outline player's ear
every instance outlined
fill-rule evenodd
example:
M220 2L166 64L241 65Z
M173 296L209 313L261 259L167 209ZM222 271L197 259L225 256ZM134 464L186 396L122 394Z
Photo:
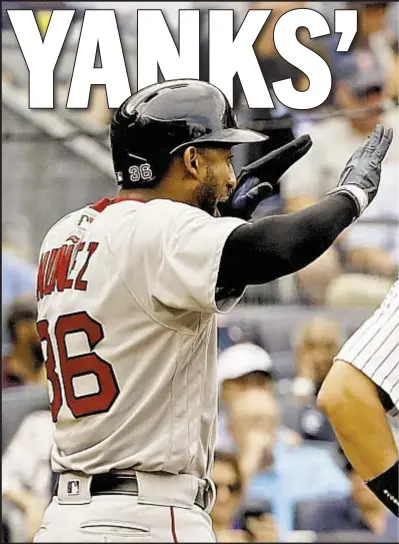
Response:
M190 175L196 179L198 179L199 175L200 162L199 159L199 154L197 150L194 146L190 146L184 151L183 158L184 165L186 169L190 174Z

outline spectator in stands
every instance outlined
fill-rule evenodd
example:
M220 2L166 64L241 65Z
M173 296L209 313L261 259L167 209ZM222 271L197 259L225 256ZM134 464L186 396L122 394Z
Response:
M273 101L274 108L249 108L238 77L233 79L234 96L234 105L237 113L245 125L250 127L269 136L269 140L257 146L245 146L245 163L251 162L271 151L291 141L298 135L299 128L295 110L290 109L278 100L274 92L273 83L290 78L295 88L304 91L308 86L308 80L298 68L284 59L276 49L274 41L274 28L279 18L289 11L307 7L307 2L302 1L282 2L248 2L245 9L252 10L268 9L272 10L265 24L254 43L254 49L263 78ZM254 217L282 213L280 194L280 188L278 184L273 195L262 202L254 213ZM303 29L298 29L299 40L309 48L314 49L318 39L310 40ZM304 111L300 115L304 117Z
M9 355L2 360L3 387L7 387L31 384L42 384L46 387L46 373L42 349L36 326L36 322L37 312L35 299L30 297L20 297L13 302L10 306L6 321L8 334L11 340L11 351Z
M283 79L292 79L294 86L299 87L302 82L302 72L283 58L276 49L273 36L274 27L280 17L292 9L306 7L306 2L299 1L285 2L250 2L247 8L252 10L261 9L268 9L272 10L263 28L255 41L254 46L261 72L275 105L275 109L259 108L254 108L247 110L247 101L238 83L236 93L238 100L236 106L246 110L251 120L261 132L266 132L272 139L255 149L253 145L248 151L248 162L255 160L268 151L271 146L280 147L294 138L293 127L294 122L292 114L286 107L277 100L273 90L273 83ZM286 120L285 128L281 128L278 123L271 123L273 119L277 120L282 117Z
M6 317L6 313L10 304L18 297L26 295L34 295L35 291L36 275L34 267L14 255L10 251L3 248L2 255L2 333L2 356L6 355L10 349L9 342L9 338L7 338L7 331L5 327Z
M293 350L297 368L297 375L294 380L292 392L300 414L298 422L298 430L303 438L310 440L336 441L335 434L327 418L317 407L317 395L326 376L332 365L333 358L341 346L343 341L342 330L336 321L319 316L315 316L301 324L296 332Z
M218 430L218 447L223 450L230 451L234 449L234 442L233 442L226 424L226 418L231 405L239 394L244 391L254 389L263 391L273 389L274 385L272 361L268 353L261 347L250 342L241 342L226 349L219 355L218 364L218 379L220 391L220 400ZM300 439L298 434L288 429L282 428L281 431L283 438L287 443L298 443Z
M312 530L318 533L323 532L346 531L360 531L371 532L378 536L381 542L398 542L399 531L398 520L375 496L367 487L362 479L354 470L347 460L345 467L350 481L350 496L344 498L312 501L305 504L297 506L296 530Z
M294 390L298 397L307 400L311 400L315 398L328 372L331 367L334 355L339 349L343 341L343 334L340 326L337 321L320 315L316 315L301 323L295 334L294 341L294 353L297 364L298 387L299 386L299 380L306 379L306 391L301 388L294 386Z
M217 492L216 502L211 513L214 531L219 542L248 542L248 535L242 530L235 528L235 517L241 502L243 495L243 484L236 456L232 453L216 450L212 476Z
M347 496L349 491L348 479L333 459L330 451L311 445L288 445L281 439L280 428L280 412L276 400L269 390L250 389L239 393L231 404L229 411L229 428L235 444L240 468L248 499L269 500L279 531L279 538L284 540L293 528L295 502L306 498L340 497Z
M397 97L398 89L394 86L395 74L397 79L398 67L394 48L398 35L398 17L399 11L397 2L363 1L365 2L342 2L341 8L357 10L358 27L356 35L351 45L351 52L355 49L366 49L376 56L380 62L387 86L387 95L393 98ZM335 78L334 67L334 62L342 53L338 52L337 48L341 35L336 32L322 38L333 61L332 71L333 79ZM326 2L320 2L320 10L327 18L331 27L334 23L334 3Z
M233 323L224 315L220 314L218 317L218 352L219 354L227 348L237 344L250 343L259 346L263 346L263 342L261 341L259 327L253 324Z
M393 63L394 67L392 71L389 73L387 87L388 85L388 92L392 94L392 99L397 106L399 102L399 35L397 35L395 40L392 46L393 56ZM398 15L397 15L396 20L396 29L399 26ZM396 10L397 14L399 13L399 5L397 5Z
M373 204L359 220L344 236L342 242L342 247L352 269L358 273L373 273L384 277L391 283L398 276L399 258L399 245L397 231L399 220L399 208L397 204L399 197L399 187L398 182L399 160L388 162L384 167L381 179L381 191L375 199ZM379 222L373 225L372 221Z
M25 523L24 531L27 540L21 540L31 542L34 535L39 528L43 517L44 511L50 500L52 487L55 481L52 475L50 463L50 452L52 444L52 418L49 410L40 410L28 415L22 422L18 430L12 439L3 455L2 462L2 496L3 506L7 503L15 506L22 512ZM11 521L3 517L3 524L8 525ZM8 532L13 533L11 526Z
M398 33L396 21L396 27L390 24L390 21L398 10L397 6L390 6L391 2L367 1L365 2L347 2L348 9L357 9L358 13L358 31L353 44L357 49L368 49L377 57L381 65L384 76L386 78L385 83L388 85L390 98L396 92L390 84L389 78L392 72L399 69L395 63L395 58L393 46Z
M281 192L283 198L285 211L294 211L305 207L322 198L323 194L334 186L345 163L347 150L355 148L365 139L371 127L380 119L399 133L399 120L398 109L395 105L384 111L383 107L386 96L384 85L384 75L376 56L366 50L356 50L351 53L342 54L336 61L334 99L338 107L346 116L328 118L316 125L310 131L314 144L309 153L282 179ZM346 233L344 233L328 251L313 263L295 275L303 302L323 304L329 287L346 270L372 275L385 276L390 280L395 272L397 264L393 259L394 248L391 241L396 226L373 225L368 227L374 233L371 243L376 244L375 240L385 240L383 245L370 245L364 235L362 240L363 246L359 247L358 243L345 246ZM391 183L382 180L380 193L375 202L376 212L381 219L390 210L388 218L397 217L396 200L392 193L392 185L397 181L389 171L397 169L399 162L399 146L393 145L388 152L383 175L391 179ZM375 212L371 208L370 215ZM349 305L353 302L348 298Z
M336 104L345 116L328 118L313 127L311 131L313 145L309 153L290 170L282 184L282 192L284 196L286 210L290 211L300 209L320 199L324 193L334 187L345 164L348 149L354 149L365 140L371 128L380 120L388 127L398 128L398 111L396 107L382 113L381 108L385 97L383 73L377 59L370 52L357 50L352 53L346 53L340 56L336 67L337 71L334 82L334 95ZM394 145L388 150L387 163L399 160L399 149ZM354 116L349 118L349 112Z
M271 510L271 506L269 501L257 500L249 500L244 503L240 509L240 512L238 520L239 526L248 533L251 542L279 542L278 529Z
M245 389L254 387L265 388L271 387L273 382L272 369L272 360L266 350L250 342L242 342L234 345L224 350L219 356L217 365L218 373L218 380L221 385L221 399L224 404L229 405L231 400L236 394Z

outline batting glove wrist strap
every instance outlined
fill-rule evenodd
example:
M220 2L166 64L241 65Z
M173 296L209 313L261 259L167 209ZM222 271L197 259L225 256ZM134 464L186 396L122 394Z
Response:
M391 144L393 136L393 129L385 129L381 124L377 124L377 126L369 137L353 154L348 161L339 179L338 186L327 194L342 192L352 197L356 204L357 208L357 218L361 215L374 199L379 188L382 167L382 163Z
M327 193L327 195L341 193L346 194L353 199L356 205L357 209L357 219L364 212L368 205L369 201L368 197L365 191L358 186L353 184L349 184L347 185L335 188Z
M394 465L382 474L371 480L365 482L367 486L392 513L399 517L399 500L398 496L399 478L399 459Z

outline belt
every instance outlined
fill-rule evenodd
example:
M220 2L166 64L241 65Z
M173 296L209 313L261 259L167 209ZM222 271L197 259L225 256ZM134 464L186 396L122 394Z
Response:
M123 495L138 496L138 483L135 475L123 475L111 473L93 474L90 489L91 496L104 495ZM202 509L205 509L207 504L206 497L207 490L203 487L198 486L198 491L194 503ZM57 496L58 492L58 480L54 487L53 496Z

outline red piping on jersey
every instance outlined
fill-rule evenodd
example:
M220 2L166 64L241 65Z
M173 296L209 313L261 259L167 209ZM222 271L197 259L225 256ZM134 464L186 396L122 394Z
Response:
M123 201L136 201L145 203L146 201L142 199L138 198L120 197L115 197L111 199L107 197L104 197L97 202L89 206L97 212L101 212L105 210L105 208L112 204L117 203Z
M171 523L171 529L173 541L174 543L178 543L178 541L176 533L175 520L174 513L174 509L171 505L170 507Z

